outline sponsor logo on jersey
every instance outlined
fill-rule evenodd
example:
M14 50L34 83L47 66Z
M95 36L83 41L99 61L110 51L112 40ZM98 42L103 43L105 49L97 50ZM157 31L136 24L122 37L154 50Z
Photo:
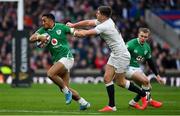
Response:
M144 55L146 55L148 51L146 49L144 52Z
M136 60L141 63L145 60L144 59L142 56L138 56L137 58L136 56Z
M138 51L136 50L134 50L134 53L138 53Z
M57 30L56 32L59 36L61 34L61 30Z
M51 41L52 46L53 45L57 45L58 42L54 37Z

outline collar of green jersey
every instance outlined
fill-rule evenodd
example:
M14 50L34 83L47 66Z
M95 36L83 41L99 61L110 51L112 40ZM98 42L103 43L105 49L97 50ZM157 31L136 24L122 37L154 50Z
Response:
M56 24L55 22L53 28L47 30L50 31L51 31L55 28Z
M138 43L141 45L145 44L144 43L140 43L140 41L138 37L137 39Z

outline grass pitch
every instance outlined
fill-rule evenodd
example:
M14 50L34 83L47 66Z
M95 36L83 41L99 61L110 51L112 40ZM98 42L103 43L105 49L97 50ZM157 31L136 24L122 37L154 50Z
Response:
M115 90L116 92L116 100L117 112L102 113L97 111L106 105L108 100L104 84L101 83L96 85L92 84L71 84L71 87L75 89L79 92L81 96L88 100L91 104L91 108L85 111L79 111L79 105L77 102L73 101L70 105L66 105L65 102L64 96L58 89L54 84L50 85L46 84L33 84L31 88L11 88L10 85L4 84L0 84L0 115L180 115L180 88L165 86L154 84L153 85L152 95L154 99L158 100L163 102L163 107L157 109L150 106L144 111L137 110L128 106L128 102L135 96L135 93L130 92L126 90L116 86Z

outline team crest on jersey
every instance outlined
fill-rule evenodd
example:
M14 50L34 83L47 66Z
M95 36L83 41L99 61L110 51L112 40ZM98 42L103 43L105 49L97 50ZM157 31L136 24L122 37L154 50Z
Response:
M57 45L58 42L54 37L51 41L52 46L53 45Z
M148 51L146 49L144 52L144 55L146 55Z
M57 30L56 32L59 36L61 34L61 30Z

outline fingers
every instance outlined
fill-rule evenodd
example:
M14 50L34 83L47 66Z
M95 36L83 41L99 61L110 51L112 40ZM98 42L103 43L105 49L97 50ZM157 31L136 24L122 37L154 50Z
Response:
M164 80L160 79L157 80L159 84L165 84Z
M161 79L161 82L164 86L165 82L165 81Z
M66 25L72 28L73 28L73 23L68 22L67 24L66 22Z
M70 22L67 22L66 25L69 26L70 24Z

